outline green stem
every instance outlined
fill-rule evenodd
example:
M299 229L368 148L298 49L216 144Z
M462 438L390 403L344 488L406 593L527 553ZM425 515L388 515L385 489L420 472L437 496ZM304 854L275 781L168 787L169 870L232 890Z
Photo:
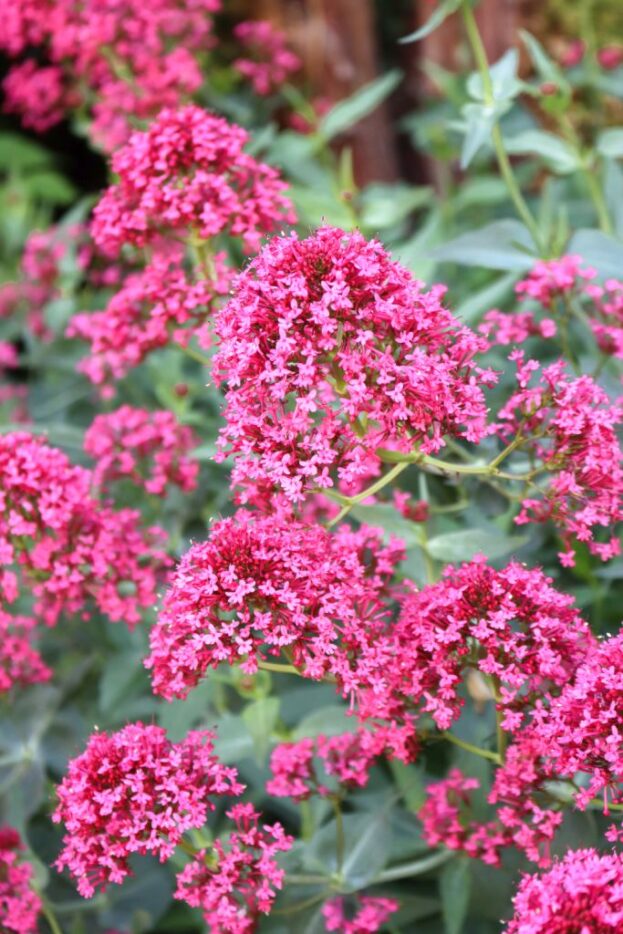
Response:
M321 489L319 492L330 498L337 499L344 504L336 517L326 524L329 529L336 524L356 505L378 492L395 479L408 465L410 461L405 461L397 464L385 475L359 494L351 497L343 497L327 489Z
M42 912L53 934L63 934L62 930L56 918L50 903L40 894Z
M337 872L341 873L344 860L345 845L345 841L343 819L340 800L338 797L332 796L331 801L335 813L336 827L336 856Z
M328 876L316 875L311 875L287 874L285 880L286 884L307 885L315 885L326 884L329 880Z
M294 665L290 665L279 663L275 663L264 661L258 662L258 667L263 670L287 674L293 674L300 675L301 673Z
M198 362L204 366L211 366L211 360L207 357L188 345L179 345L180 350L190 358Z
M605 234L613 234L613 227L599 180L589 166L583 173L587 186L588 191L595 208L600 228Z
M500 698L500 682L497 677L493 677L492 682L494 697L496 702L495 706L496 726L496 738L497 750L500 761L503 763L505 760L507 745L507 735L502 725L503 716L503 712L498 705Z
M455 854L449 850L443 850L426 857L383 871L380 875L375 878L374 883L382 883L401 880L402 879L423 874L449 861Z
M491 137L499 168L517 212L529 230L537 250L542 253L541 237L538 225L529 208L522 194L512 169L510 161L505 149L502 134L497 121L493 126ZM467 36L477 68L481 76L484 98L487 106L494 108L496 104L487 56L470 0L462 0L462 12Z
M449 732L445 731L440 734L440 736L462 749L486 759L494 762L501 765L501 756L496 752L486 750L460 739Z

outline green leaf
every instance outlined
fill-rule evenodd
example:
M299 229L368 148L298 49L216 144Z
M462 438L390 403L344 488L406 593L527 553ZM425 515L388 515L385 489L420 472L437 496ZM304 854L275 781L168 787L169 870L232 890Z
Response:
M189 730L201 723L205 723L210 711L210 705L214 692L215 682L211 679L206 679L189 692L186 698L162 703L160 707L158 720L161 726L165 728L170 739L176 742L180 741L185 737Z
M216 721L216 738L214 742L215 751L220 760L227 765L234 764L238 765L240 761L251 756L254 750L254 745L249 729L240 717L229 714L226 714Z
M418 41L424 38L438 28L445 20L445 19L459 8L461 4L461 0L443 0L438 5L428 20L420 27L412 33L404 37L399 40L401 44L405 44Z
M623 128L610 128L602 131L597 137L596 146L597 151L602 155L608 158L616 158L623 157Z
M301 222L314 226L326 223L348 230L353 229L357 223L352 211L335 195L331 193L330 187L320 190L314 188L296 185L290 188L289 193Z
M345 706L332 705L322 707L314 711L300 721L295 730L293 736L294 740L321 735L330 736L355 732L358 727L357 718L347 716L347 710Z
M490 67L489 72L494 100L498 102L509 102L522 90L522 83L517 79L518 57L517 49L511 48L495 63ZM469 76L466 86L468 94L474 99L483 103L487 97L485 92L481 75L476 72Z
M567 246L567 253L580 255L586 264L595 268L601 277L607 278L609 277L620 278L623 270L623 240L614 237L595 229L579 229L572 237Z
M3 131L0 135L0 168L16 169L22 172L50 165L52 158L50 152L38 144L20 135Z
M112 713L121 706L121 702L127 699L129 695L133 694L141 678L147 678L147 674L142 664L142 653L126 649L109 657L99 684L99 710L103 713Z
M70 204L76 197L76 190L65 177L53 171L43 171L28 176L24 181L30 196L39 199L47 204L56 205Z
M359 521L369 526L382 529L387 538L394 536L401 539L407 545L419 544L420 538L420 533L417 525L399 513L391 504L380 503L366 506L359 505L352 508L351 515Z
M485 312L495 307L505 300L511 293L518 277L515 271L502 276L487 286L473 293L456 308L456 315L464 324L471 324L478 320Z
M494 107L479 103L468 103L462 109L462 113L465 119L464 128L464 142L462 147L460 163L461 170L467 168L482 146L490 140L492 131L498 117L498 113Z
M479 266L490 269L513 270L523 271L531 268L535 260L532 250L532 240L528 229L519 221L512 219L501 219L493 222L481 228L462 235L447 243L430 251L430 255L437 260L454 262L460 265Z
M519 549L528 539L524 536L508 536L490 530L474 528L441 534L432 538L428 542L428 551L433 558L448 563L453 563L471 560L476 554L483 553L487 558L492 559L501 557Z
M543 81L553 83L560 87L567 88L568 83L562 71L547 54L542 46L535 37L525 30L520 30L519 33L522 40L535 67Z
M265 759L269 749L271 740L279 715L280 700L275 697L265 697L253 702L246 707L242 714L242 719L253 741L256 758L261 764Z
M358 89L350 98L338 102L321 120L318 133L326 140L330 140L353 126L372 112L390 95L400 82L403 73L398 69L393 69L375 80Z
M343 815L344 844L344 862L342 868L343 878L348 887L354 890L362 889L373 880L386 864L391 840L391 831L386 809L377 810L372 813L354 813ZM336 846L336 821L332 820L317 831L303 855L304 864L308 869L332 873L337 871Z
M442 903L442 912L445 924L446 934L461 934L469 905L471 882L471 860L467 857L458 857L447 863L441 871L439 878L439 887Z
M432 189L426 186L416 187L401 183L395 184L388 184L379 183L368 186L361 195L361 207L360 222L362 227L374 231L386 229L402 222L414 211L431 202Z
M513 155L533 154L541 156L551 169L558 174L568 174L576 171L582 167L581 157L577 151L567 142L554 134L540 130L527 130L513 137L505 139L506 150Z
M623 170L619 164L614 159L607 159L605 164L604 183L604 193L607 204L610 208L614 223L616 234L623 239Z
M431 210L429 215L423 224L410 239L403 243L395 250L396 256L402 264L408 268L416 278L428 281L432 278L437 264L430 256L431 246L435 246L442 238L443 220L441 211L436 207Z

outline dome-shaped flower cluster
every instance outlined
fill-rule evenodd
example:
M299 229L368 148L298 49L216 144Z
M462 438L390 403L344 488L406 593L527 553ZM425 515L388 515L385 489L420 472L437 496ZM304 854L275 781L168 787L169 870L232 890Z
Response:
M426 292L404 267L393 261L379 241L367 241L360 235L325 226L303 241L294 236L272 239L239 277L232 300L218 314L216 328L221 346L215 360L216 378L226 386L226 426L221 433L221 448L235 454L234 481L241 482L267 479L281 487L292 500L300 500L309 488L331 486L339 479L348 482L369 471L369 461L379 446L433 452L443 447L445 433L478 441L488 433L482 388L495 378L474 365L473 355L484 346L483 340L458 322L442 304L443 287Z
M41 900L32 887L33 871L29 864L20 860L19 855L22 844L20 836L11 826L0 827L0 929L8 934L35 934L38 930L38 919L41 909Z
M332 535L325 528L276 517L257 518L240 510L235 517L214 523L208 541L192 546L179 563L150 638L152 652L146 663L151 670L154 690L166 697L185 696L209 669L222 663L239 664L245 672L256 672L258 663L285 650L306 677L321 678L329 672L351 691L351 657L356 664L359 652L383 626L384 610L382 598L395 563L403 557L401 545L382 546L380 533L364 529L356 533L346 528Z
M68 771L57 790L59 802L52 819L65 825L64 847L56 863L58 869L67 868L75 878L80 894L89 899L97 888L105 888L108 883L121 883L131 872L128 860L132 853L154 854L163 862L171 856L187 830L202 827L215 806L212 798L242 794L243 786L238 783L236 770L222 765L213 752L213 734L207 731L190 732L181 743L170 743L163 728L135 723L110 736L103 732L92 735L84 752L70 762Z

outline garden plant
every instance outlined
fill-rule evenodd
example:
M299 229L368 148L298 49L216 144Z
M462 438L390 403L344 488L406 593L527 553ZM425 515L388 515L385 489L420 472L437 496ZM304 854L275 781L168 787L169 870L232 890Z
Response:
M421 27L392 41L403 60L450 17L460 26L464 69L451 72L423 60L421 106L401 118L403 141L427 166L434 183L358 183L347 134L398 91L405 76L392 65L349 97L331 104L314 97L286 35L267 20L237 20L225 0L2 0L3 128L0 138L0 368L0 932L23 934L289 934L409 934L603 934L623 931L623 567L620 532L623 515L623 116L623 52L589 0L583 0L579 27L554 48L526 30L498 61L489 61L473 0L424 3ZM81 190L46 141L61 125L102 174L103 190Z

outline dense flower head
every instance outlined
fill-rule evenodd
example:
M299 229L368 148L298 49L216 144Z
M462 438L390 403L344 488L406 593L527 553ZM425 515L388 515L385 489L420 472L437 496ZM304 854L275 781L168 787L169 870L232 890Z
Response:
M99 143L110 149L126 141L133 119L149 119L165 107L178 106L203 84L198 57L212 45L212 16L220 7L220 0L157 0L147 5L135 0L88 0L84 4L73 0L18 0L8 5L6 29L0 41L0 47L12 56L20 55L35 45L44 63L38 68L31 59L13 67L5 81L8 109L24 111L24 117L33 125L34 116L25 109L35 104L36 129L44 129L61 119L67 111L78 106L90 110L93 121L91 132Z
M510 355L518 364L518 391L511 396L498 414L498 431L506 441L519 434L523 437L522 448L540 463L538 471L539 481L531 483L528 496L523 500L522 509L515 521L519 524L552 521L561 532L565 547L560 560L569 566L574 564L573 539L586 543L591 553L606 561L620 552L620 538L610 530L623 518L623 475L622 454L616 431L623 418L622 399L614 401L587 375L570 379L562 360L543 368L538 376L539 365L535 360L525 361L521 352L517 351ZM610 539L604 543L595 540L595 531L601 528L611 531Z
M144 270L130 274L102 311L79 313L72 318L67 329L67 336L87 341L90 345L90 353L78 366L92 382L103 387L105 394L109 394L109 384L125 376L129 370L138 365L151 353L165 347L172 341L185 345L193 334L204 324L217 298L228 291L231 275L220 253L214 257L214 276L209 279L192 279L182 268L180 251L156 252Z
M125 405L114 411L97 415L84 436L84 449L96 462L92 472L95 486L107 488L111 482L126 477L145 488L148 493L164 496L169 484L178 486L187 493L196 487L199 464L189 455L199 443L192 429L179 423L174 414L166 410L150 411Z
M69 763L68 771L58 789L58 804L52 819L65 825L64 847L56 863L58 869L68 868L77 883L78 891L86 898L91 897L97 888L105 889L108 883L121 883L131 872L128 861L132 853L157 855L162 863L171 856L187 830L202 827L215 807L213 797L242 794L243 788L238 782L236 770L222 765L213 752L213 734L208 731L192 731L179 744L169 741L163 728L136 723L110 735L104 732L92 734L84 752Z
M340 934L374 934L382 928L393 913L399 909L399 903L393 899L363 895L333 898L323 905L322 912L325 922L325 929L329 932L340 932Z
M19 615L13 616L0 607L0 696L15 687L48 681L52 673L32 644L32 635L37 623L35 619Z
M241 510L234 517L215 522L208 540L191 547L178 566L151 637L151 654L146 664L151 668L154 690L165 697L184 696L210 668L222 663L239 664L245 672L255 673L259 661L287 650L294 664L309 678L322 678L327 672L336 676L347 690L351 690L351 662L363 645L382 627L385 613L381 597L396 564L402 557L402 547L397 544L382 545L381 533L365 528L356 533L345 526L333 534L324 528L274 516L257 518Z
M284 873L276 859L277 853L289 850L294 841L279 823L260 824L260 815L249 803L238 803L226 813L235 826L225 842L216 840L210 853L201 850L177 877L176 898L202 910L212 932L216 934L250 934L257 929L259 915L269 913L278 890L283 886Z
M19 850L23 847L20 836L11 826L0 827L0 929L7 934L35 934L38 930L38 919L41 909L41 900L32 887L33 871L29 864L20 860Z
M405 268L394 262L379 241L367 241L361 234L325 226L303 241L295 235L273 238L238 278L233 298L217 315L216 331L221 343L215 362L215 378L226 385L226 425L221 434L220 447L235 454L234 482L268 479L281 486L291 500L300 500L310 487L328 486L340 479L349 482L368 470L377 447L419 448L426 453L441 449L446 432L478 441L488 432L482 386L491 383L494 375L482 372L471 359L485 342L459 323L441 303L443 286L426 292Z
M293 217L290 203L284 195L285 186L276 171L243 151L249 137L245 130L192 104L176 110L165 108L144 132L134 132L127 143L112 158L112 169L118 176L118 182L109 188L95 208L92 229L95 242L115 256L125 243L142 247L154 243L164 233L205 241L225 233L241 239L246 251L256 250L262 237Z
M234 68L244 77L250 81L255 93L265 96L279 89L289 76L301 67L301 60L287 48L285 33L274 27L269 21L260 20L240 22L234 29L234 34L250 57L242 56L234 60Z
M531 270L526 278L517 283L515 287L516 294L521 298L534 300L546 308L550 308L555 300L566 295L571 295L584 287L585 283L595 278L596 272L591 267L581 268L582 258L576 255L565 255L559 259L538 261Z
M83 467L72 465L64 453L31 434L13 432L0 436L0 551L5 566L15 565L35 597L35 611L49 624L55 624L61 612L82 611L91 601L113 620L125 620L130 626L140 620L140 609L155 604L159 574L168 561L160 547L162 532L157 528L141 529L139 513L133 510L117 510L92 498L92 474Z
M570 850L546 872L523 876L514 899L514 916L504 929L507 934L613 934L623 928L623 853L600 854L594 849Z
M307 737L298 741L279 744L271 753L270 766L272 776L266 787L269 794L279 797L290 797L298 801L305 800L314 794L325 796L335 793L335 782L331 788L326 782L327 776L332 776L343 789L364 787L368 781L370 768L386 748L386 738L381 729L374 732L364 729L331 736L319 735L313 739ZM317 764L321 765L324 775L316 768Z
M555 590L543 572L512 562L501 570L494 570L480 558L456 568L449 567L440 581L412 592L404 598L400 615L389 636L394 645L394 659L384 664L388 697L379 697L379 712L415 708L430 714L440 729L447 729L459 717L463 704L460 688L468 669L476 669L499 684L497 702L504 715L503 726L511 732L521 727L525 712L549 691L557 691L566 683L594 641L589 628L574 607L572 598Z
M551 775L572 779L584 776L574 800L578 806L585 807L594 796L604 793L604 808L607 813L609 798L618 803L623 802L623 740L621 732L623 713L623 638L620 634L599 644L578 668L573 679L550 705L539 708L533 730L535 743Z

